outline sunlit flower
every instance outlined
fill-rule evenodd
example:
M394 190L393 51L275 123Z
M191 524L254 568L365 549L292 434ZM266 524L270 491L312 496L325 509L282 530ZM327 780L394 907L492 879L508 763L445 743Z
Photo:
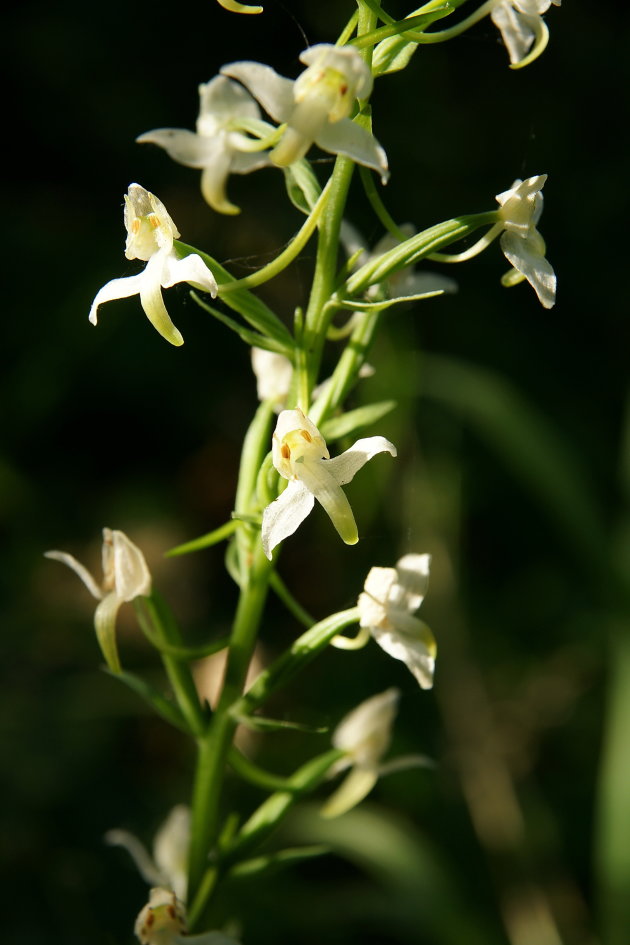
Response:
M422 689L432 688L436 651L436 643L430 630L425 623L413 615L423 601L428 586L430 559L429 554L407 554L400 559L395 568L373 567L368 574L363 590L358 600L361 627L369 628L371 634L384 651L394 658L403 661L416 678Z
M190 811L186 805L176 805L155 834L152 857L140 840L129 832L119 829L108 831L104 839L110 844L124 847L129 853L143 878L151 885L163 887L172 891L182 903L187 901L187 862L190 837Z
M503 252L510 263L533 287L542 305L546 308L550 308L555 304L556 286L556 277L552 267L545 257L546 245L536 226L541 215L543 207L542 189L547 179L547 175L538 175L524 181L516 180L510 189L495 197L501 206L499 214L505 230L500 239Z
M357 526L349 503L341 486L351 481L358 470L377 454L385 451L396 457L396 447L383 437L378 436L360 439L340 456L330 459L325 441L317 428L299 409L285 410L280 413L272 441L273 462L280 475L289 481L289 485L281 495L264 510L262 525L262 540L265 553L270 559L273 548L284 539L294 533L314 507L315 499L323 506L340 536L348 544L355 544L358 540Z
M271 158L278 166L287 166L305 155L313 142L329 153L346 155L361 164L376 170L385 182L388 175L386 154L372 134L348 118L357 98L364 99L370 95L373 82L370 70L358 51L350 47L338 47L327 44L318 44L304 51L299 58L308 67L295 82L280 76L270 67L254 62L236 62L224 67L221 71L243 83L273 119L288 125L280 142L271 153Z
M527 55L534 42L539 42L542 33L546 30L541 15L547 11L552 4L560 6L562 0L498 0L491 13L491 19L500 31L509 55L510 61L513 65L520 63Z
M281 410L285 403L288 396L293 374L293 365L287 357L281 354L252 346L251 354L252 366L257 382L257 394L260 401L272 401L277 413Z
M174 241L180 235L161 201L138 184L131 184L125 197L124 221L127 232L125 255L129 260L136 259L145 260L147 264L142 272L136 275L112 280L100 289L93 301L89 316L90 323L97 324L97 309L102 303L139 294L142 307L150 321L162 336L172 344L181 345L184 339L172 322L164 304L161 290L184 281L216 297L218 291L215 278L197 253L180 258L174 248Z
M217 76L209 82L199 86L200 110L196 125L196 133L185 129L169 128L156 129L143 134L136 139L138 143L153 143L165 149L171 158L183 165L201 170L201 190L206 201L216 211L227 214L238 214L240 209L227 199L225 187L230 173L246 174L270 163L266 153L251 150L251 140L240 129L242 120L260 120L260 112L256 103L241 85L222 76Z
M328 800L321 812L324 817L335 817L346 812L363 800L372 789L379 778L381 761L389 747L393 722L396 715L399 696L399 689L391 688L364 701L347 715L333 732L332 746L347 753L330 771L331 777L348 768L352 769L338 789Z
M100 586L87 569L70 554L55 550L46 552L44 556L64 563L76 573L90 592L99 602L95 612L94 622L98 641L109 668L115 672L120 672L121 668L116 645L115 626L117 612L123 602L129 602L140 596L149 596L151 592L151 577L144 556L138 547L121 531L104 528L102 553L103 569L103 581Z

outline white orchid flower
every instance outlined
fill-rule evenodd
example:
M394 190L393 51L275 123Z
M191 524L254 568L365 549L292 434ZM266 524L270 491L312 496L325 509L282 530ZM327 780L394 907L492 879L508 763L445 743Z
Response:
M186 912L184 907L171 889L160 887L151 888L149 900L137 917L134 930L137 937L142 945L239 945L234 939L218 931L213 931L198 935L187 935Z
M560 6L562 0L498 0L491 12L491 19L500 31L512 65L519 65L523 62L534 43L542 50L546 44L548 35L547 29L542 19L542 14L546 12L552 4Z
M308 68L294 81L280 76L270 67L254 62L236 62L223 67L222 72L242 82L273 119L288 126L270 157L278 166L288 166L306 154L313 142L329 153L346 155L358 163L378 171L384 183L388 176L387 156L372 134L349 118L356 99L369 97L373 83L371 71L357 50L350 47L340 47L319 43L303 52L299 58Z
M180 235L164 206L159 199L136 183L130 185L125 200L124 220L127 233L125 256L130 260L137 258L148 263L142 272L134 276L114 279L101 288L93 301L89 316L90 323L97 325L97 309L102 303L139 294L142 307L152 324L165 339L174 345L183 345L183 337L171 320L164 304L161 290L184 281L216 297L218 290L216 280L199 255L193 254L180 258L174 248L174 241Z
M336 817L346 812L363 800L372 789L379 778L381 760L389 748L392 727L400 694L398 689L391 688L366 700L345 716L333 733L332 742L334 747L345 752L346 756L332 767L330 773L331 777L348 768L352 769L338 789L328 800L321 811L322 816L329 818Z
M207 83L199 85L200 109L196 125L196 133L185 129L169 128L156 129L143 134L135 140L139 143L152 143L164 148L172 159L186 166L202 170L201 189L206 202L216 211L226 214L237 214L241 210L226 197L226 181L230 173L246 174L271 163L266 153L251 150L252 139L239 130L241 120L260 120L260 111L255 101L241 85L219 75Z
M289 480L289 485L281 495L264 510L262 524L262 538L265 554L270 559L273 548L288 536L292 535L312 510L316 498L324 508L340 536L348 544L355 544L358 540L357 526L349 503L341 486L351 481L358 470L377 454L385 451L396 457L397 450L388 440L380 436L359 439L354 445L337 457L330 459L326 444L318 429L299 409L281 411L272 440L272 453L274 466L282 477Z
M55 550L46 552L45 557L64 563L78 575L94 598L100 601L95 611L94 622L98 641L109 668L114 672L121 672L121 667L116 645L115 624L118 610L123 602L129 602L140 596L149 596L151 592L151 576L143 554L137 546L121 531L104 528L102 549L103 581L100 586L88 570L70 554Z
M358 600L361 627L368 628L372 636L382 649L394 658L403 661L416 678L422 689L432 688L436 653L436 644L432 633L425 623L413 615L422 603L428 586L430 559L429 554L407 554L400 559L395 568L373 567L370 571Z
M190 839L190 809L185 805L175 805L155 835L152 857L139 839L127 831L119 829L108 831L105 837L107 843L125 848L131 856L143 879L152 886L164 887L172 891L181 902L187 902L187 864Z
M551 308L555 304L556 286L556 277L552 267L545 257L545 243L536 226L541 215L543 207L542 189L547 179L547 175L537 175L524 181L516 180L510 189L495 197L501 206L499 213L504 230L500 240L503 252L510 263L533 287L542 305L546 308ZM511 283L522 280L510 279Z
M293 365L287 357L278 353L252 346L251 354L252 366L257 381L257 395L260 401L272 401L275 411L279 413L286 401L290 388L293 375Z

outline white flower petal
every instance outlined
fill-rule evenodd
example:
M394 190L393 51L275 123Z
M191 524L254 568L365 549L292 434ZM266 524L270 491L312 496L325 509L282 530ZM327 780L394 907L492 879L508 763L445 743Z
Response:
M172 128L160 128L144 133L136 138L136 143L152 143L164 149L171 158L182 165L197 169L201 169L214 163L225 148L224 135L220 135L215 138L204 137L189 130Z
M326 511L339 535L346 544L356 544L358 540L358 531L352 510L348 500L340 485L329 469L331 460L311 459L305 456L300 464L299 478L314 496Z
M193 253L181 258L174 253L164 259L161 282L162 287L167 288L179 283L188 283L209 293L213 298L217 295L218 287L215 279L211 271L199 255Z
M353 768L336 791L331 796L320 810L321 816L328 819L337 817L349 811L364 799L370 792L378 781L379 773L378 769L372 768Z
M396 714L400 691L393 687L364 701L347 714L334 731L332 738L333 746L348 753L355 764L364 767L376 767L389 746L393 721Z
M397 582L391 587L387 600L388 604L398 608L403 608L412 613L420 607L428 588L431 556L427 554L407 554L398 561L396 567ZM369 584L366 580L366 591Z
M159 870L142 842L134 835L127 831L120 829L114 829L107 832L104 839L109 845L123 847L131 856L135 865L143 879L152 886L168 885L167 877Z
M99 602L94 615L94 625L100 648L110 670L114 673L121 673L121 666L117 648L115 629L116 617L122 601L113 590Z
M254 119L260 118L260 111L257 104L248 92L237 82L232 81L223 75L218 75L208 82L199 85L200 109L197 124L197 130L200 135L213 135L219 125L225 126L238 117Z
M101 588L87 569L70 554L56 550L44 552L44 556L50 559L59 561L72 569L82 581L92 596L97 600L101 600L103 596L103 592Z
M143 554L139 548L120 530L112 530L105 528L103 532L104 543L104 572L107 578L110 567L113 580L113 588L121 601L129 602L140 596L151 596L151 576ZM111 548L111 554L106 554L105 550Z
M132 276L114 279L105 284L98 292L91 306L89 316L89 321L96 326L97 323L97 311L99 306L104 303L109 301L131 297L135 295L140 294L143 282L144 272Z
M389 176L387 155L384 150L372 134L348 118L333 123L327 122L315 137L315 143L324 150L331 153L346 155L358 163L375 170L381 177L382 182L386 183Z
M165 259L157 252L148 262L143 277L140 294L141 305L145 313L158 332L168 341L175 346L181 346L184 340L180 332L174 325L166 309L161 292L161 283L164 276L164 269Z
M271 559L273 549L283 540L293 534L313 509L315 501L314 497L302 482L291 481L283 493L264 510L262 522L262 540L264 552L267 558Z
M289 119L294 106L293 88L294 84L292 80L280 76L270 67L256 62L238 61L223 67L220 73L239 80L260 103L272 118L279 122L285 122Z
M534 289L543 307L550 309L555 304L556 286L556 277L552 266L544 256L544 244L539 234L535 231L529 238L522 238L510 232L504 232L501 238L501 247L507 259L515 269L522 273Z
M532 24L535 20L515 10L511 0L506 0L493 8L490 18L500 31L504 43L507 49L511 63L515 64L524 59L534 40L535 34Z
M168 884L174 891L178 899L185 903L187 896L187 875L191 816L188 806L181 804L174 807L156 834L154 842L154 854L155 862L161 875L167 878Z
M406 613L395 614L390 611L391 628L373 625L370 629L373 637L380 647L393 658L404 662L423 689L430 689L433 684L433 677L435 666L435 641L429 628L424 622Z
M387 452L394 457L398 454L393 444L381 436L375 436L360 439L351 447L343 453L327 462L327 468L339 484L343 485L351 481L356 473L371 459L376 455L383 452Z

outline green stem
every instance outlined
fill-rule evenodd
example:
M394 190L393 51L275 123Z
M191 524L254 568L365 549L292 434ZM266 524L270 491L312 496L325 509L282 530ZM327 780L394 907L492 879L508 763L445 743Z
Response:
M165 645L164 650L160 645L160 654L167 674L177 700L178 705L192 732L199 736L206 730L207 720L201 705L190 669L185 659L168 651L171 646L177 648L182 646L181 636L173 618L163 602L154 591L151 597L136 598L134 603L139 621L149 638L154 637L159 643Z
M295 237L291 240L289 244L274 260L251 275L235 281L220 284L220 295L222 296L239 289L249 288L263 284L273 278L285 269L300 253L316 229L325 211L330 190L330 180L322 192L309 216Z
M173 557L204 549L219 543L232 535L238 527L238 521L232 520L219 527L211 532L200 537L174 547L165 553L165 557Z
M219 808L221 792L228 755L237 722L231 709L241 694L252 654L267 593L271 563L267 560L260 543L255 546L246 582L243 585L234 622L223 688L208 734L198 740L198 758L192 800L191 842L189 858L189 885L191 900L194 899L207 867L209 854L215 849L219 830ZM204 903L198 905L201 914Z

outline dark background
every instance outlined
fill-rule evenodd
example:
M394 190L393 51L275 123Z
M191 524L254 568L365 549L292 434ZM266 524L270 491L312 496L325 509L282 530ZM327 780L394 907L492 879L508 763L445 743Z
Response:
M319 511L291 541L280 571L316 617L352 605L371 564L390 565L407 549L434 553L434 579L423 612L441 644L435 691L421 694L407 670L372 645L356 655L333 651L275 708L292 719L333 724L360 699L394 684L404 691L392 754L425 751L439 762L436 771L392 775L354 815L324 827L308 808L285 828L287 843L324 839L342 854L227 893L215 920L241 918L244 945L276 942L531 945L556 942L544 917L550 911L565 943L624 943L624 861L614 852L629 847L623 741L615 748L621 718L627 612L623 451L628 339L625 273L625 124L627 12L597 16L589 6L569 3L547 14L552 40L543 58L515 73L489 20L454 42L420 49L406 72L379 79L373 96L374 130L388 154L393 177L383 195L394 218L420 228L461 213L488 211L514 178L549 173L541 229L559 279L558 306L545 312L527 285L505 290L498 281L506 266L497 246L450 274L459 281L459 294L391 313L369 360L378 368L352 402L396 397L401 408L378 427L402 448L396 465L377 459L350 489L363 539L356 549L342 546ZM123 853L102 846L104 831L122 825L149 840L171 804L186 800L193 756L177 736L102 672L91 626L93 602L74 576L40 556L48 547L69 550L99 573L100 528L122 528L144 549L156 579L193 643L227 628L236 594L222 566L222 548L164 563L164 550L222 524L230 515L240 444L256 402L246 346L194 306L183 286L168 292L168 306L187 343L175 350L154 332L135 299L105 305L96 330L86 320L91 300L105 281L137 270L123 259L122 195L135 179L162 198L186 241L205 249L240 275L268 260L300 225L274 169L230 180L230 195L244 210L238 218L219 217L200 201L197 172L173 164L159 149L134 144L135 136L158 126L195 127L198 85L233 59L258 59L293 77L306 44L334 40L353 4L269 1L262 17L236 17L207 0L163 8L114 1L104 6L25 2L8 17L4 224L5 235L0 516L5 536L0 573L3 596L3 850L6 941L75 945L130 941L132 924L147 892ZM283 773L327 744L327 737L275 735L258 742L259 762ZM312 247L289 274L265 286L260 295L286 320L306 298ZM156 665L129 612L122 611L119 637L126 664L158 680ZM262 635L270 655L295 638L297 626L274 601ZM374 243L383 233L355 184L348 216ZM246 812L261 800L260 794L233 781L229 797ZM392 15L408 13L404 3L391 3Z

